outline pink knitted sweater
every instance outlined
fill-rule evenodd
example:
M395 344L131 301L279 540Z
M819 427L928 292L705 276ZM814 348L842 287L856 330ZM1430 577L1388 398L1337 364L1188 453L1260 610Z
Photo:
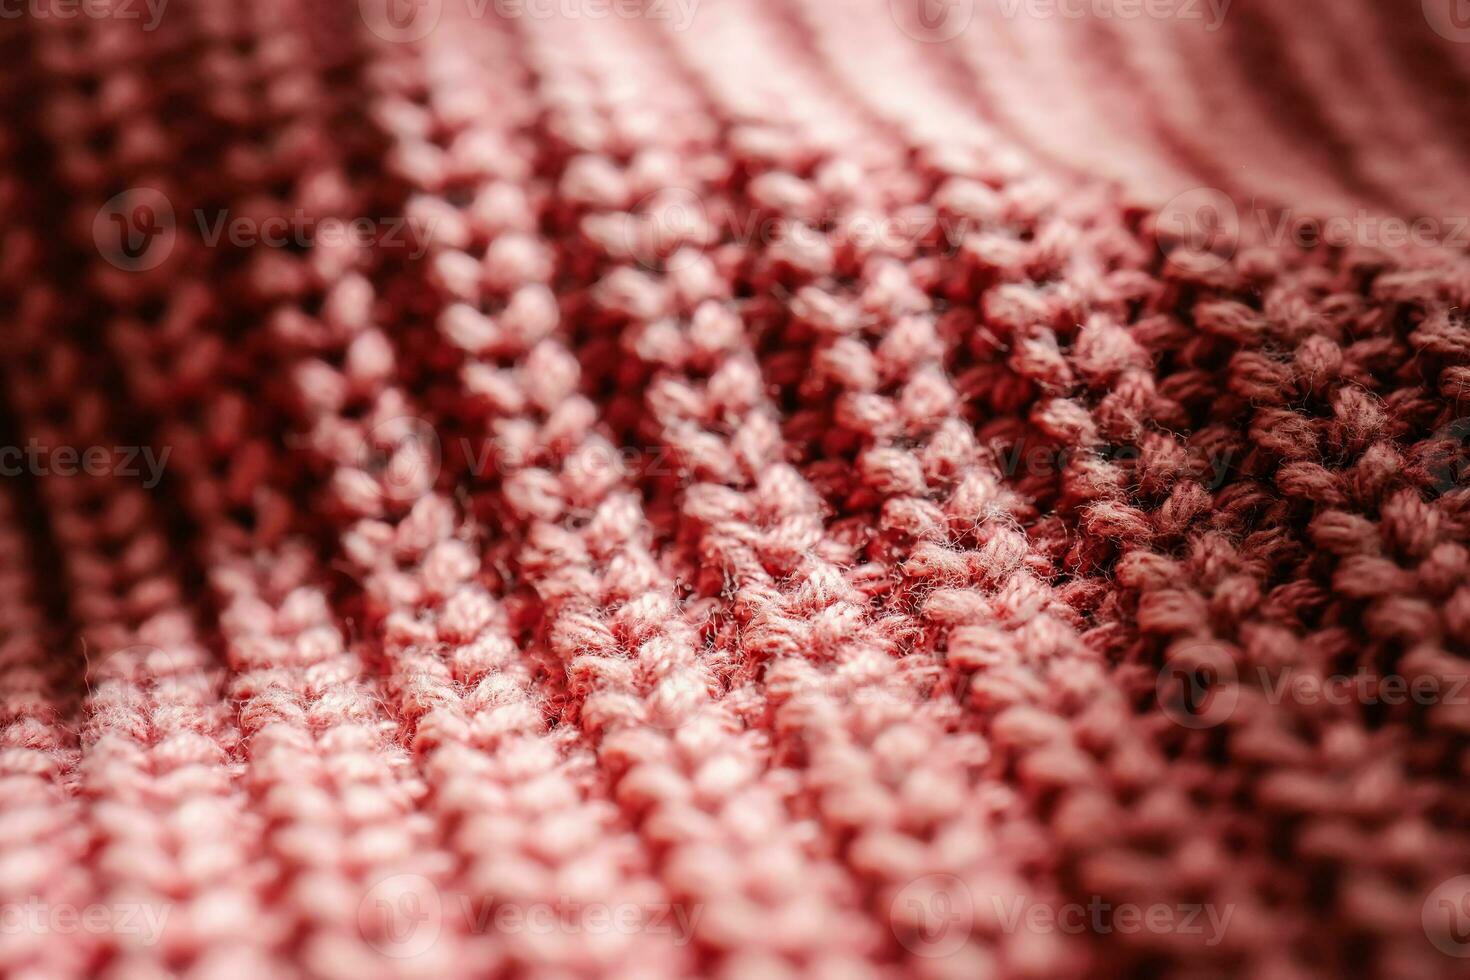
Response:
M0 975L19 978L765 978L1373 977L1442 980L1470 975L1470 266L1470 16L1460 0L19 0L0 4L0 947Z

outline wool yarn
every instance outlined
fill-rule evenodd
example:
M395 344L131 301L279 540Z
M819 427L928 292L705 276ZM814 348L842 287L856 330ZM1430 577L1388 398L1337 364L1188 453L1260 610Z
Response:
M1470 33L1451 3L960 0L399 0L61 4L34 0L0 22L0 311L0 974L22 978L717 977L721 978L1462 977L1470 950L1470 502L1465 482L1470 385L1470 143L1459 124L1470 88Z

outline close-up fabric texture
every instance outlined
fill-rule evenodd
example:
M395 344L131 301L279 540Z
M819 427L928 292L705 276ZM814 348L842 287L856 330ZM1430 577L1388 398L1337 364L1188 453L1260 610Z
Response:
M0 976L20 978L615 978L1031 980L1078 977L1449 980L1470 975L1470 25L1463 0L19 0L0 11Z

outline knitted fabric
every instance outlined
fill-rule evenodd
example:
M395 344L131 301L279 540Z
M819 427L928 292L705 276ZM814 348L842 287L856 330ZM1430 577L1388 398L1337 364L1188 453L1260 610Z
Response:
M349 3L303 0L64 6L36 0L0 23L0 313L0 975L19 977L923 978L1465 976L1470 957L1470 493L1464 487L1469 392L1470 32L1452 0L1388 5L1359 0L1109 3L768 0Z

